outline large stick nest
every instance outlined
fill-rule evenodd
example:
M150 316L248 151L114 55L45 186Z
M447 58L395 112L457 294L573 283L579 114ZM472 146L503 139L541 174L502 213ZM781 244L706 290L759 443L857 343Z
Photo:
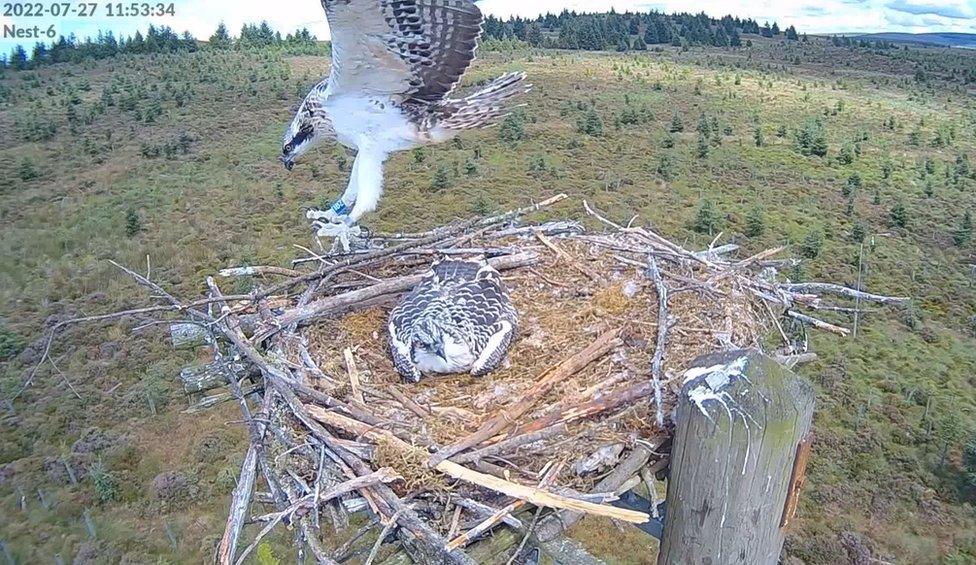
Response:
M553 461L567 462L556 483L586 492L614 458L585 471L573 465L606 446L632 446L636 440L664 431L655 426L656 405L647 395L589 418L570 421L570 408L616 396L651 380L651 360L657 339L659 303L654 281L647 276L647 268L620 261L622 255L646 264L648 255L621 250L645 247L639 234L618 232L597 237L569 233L545 241L560 251L547 247L531 229L520 236L494 237L489 233L466 241L466 247L537 255L535 265L502 273L523 323L505 367L482 378L467 375L431 376L416 384L405 384L396 373L389 358L385 329L391 302L316 322L300 331L315 362L329 378L312 376L309 384L334 397L353 403L358 402L349 380L346 349L351 350L367 409L378 417L395 423L416 439L416 445L448 445L477 430L482 423L521 399L545 371L614 328L625 328L623 345L559 383L538 399L534 408L496 439L514 436L538 421L569 420L566 431L484 460L509 471L514 476L539 481L541 470ZM738 287L733 276L709 281L713 274L701 263L684 262L670 265L663 271L671 290L668 305L671 320L663 369L665 384L679 383L682 370L694 357L725 348L758 346L769 325L769 313L756 305L754 295ZM380 445L376 464L393 467L405 477L407 488L449 489L453 487L427 466L425 457L406 457ZM430 256L401 255L343 279L340 285L371 284L367 276L386 279L422 272L430 262ZM666 386L663 410L669 413L674 390ZM415 405L405 406L404 396Z
M788 361L806 355L804 326L845 334L849 331L807 314L823 308L857 314L860 301L898 304L906 301L824 283L790 283L777 280L780 248L737 260L733 244L692 252L647 229L618 226L584 205L588 213L605 225L601 233L585 233L578 223L563 221L518 227L517 219L560 200L562 194L537 205L487 219L475 218L419 234L377 234L370 249L352 254L302 257L292 265L231 268L220 272L223 277L255 277L260 285L248 295L224 296L214 278L208 278L209 297L183 301L135 271L118 266L164 304L61 322L50 330L42 358L26 378L25 389L48 358L56 334L73 323L177 312L203 333L215 359L213 374L231 390L205 399L197 407L236 398L251 438L216 559L221 563L242 562L278 523L291 523L300 553L307 549L321 562L344 561L357 551L352 545L326 551L319 519L329 520L337 530L348 525L348 514L369 509L383 528L379 541L393 535L418 562L469 563L459 550L501 522L527 530L511 513L527 502L542 507L595 513L633 521L647 520L646 514L609 507L617 491L649 478L648 458L662 458L685 368L699 355L732 348L757 347ZM506 366L484 377L434 376L412 385L400 381L389 357L386 332L388 311L428 268L435 257L444 256L485 255L503 274L522 322ZM237 543L249 519L264 525L243 551ZM824 305L822 294L854 301L854 308ZM253 517L254 501L275 506L276 512ZM552 522L557 530L574 520L564 515Z

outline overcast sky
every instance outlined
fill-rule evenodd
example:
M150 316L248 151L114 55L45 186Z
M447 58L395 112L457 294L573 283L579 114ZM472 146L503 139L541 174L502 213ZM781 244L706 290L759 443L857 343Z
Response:
M976 33L976 0L700 0L693 2L674 0L644 1L630 0L482 0L479 4L485 13L505 17L512 15L533 16L547 12L558 12L566 8L579 11L606 11L612 7L619 11L645 11L653 9L666 12L703 11L716 18L728 14L764 21L777 21L782 28L794 24L800 32L828 33L892 31L907 32L953 32ZM91 18L7 18L0 15L0 25L39 26L46 28L53 23L65 35L73 32L80 37L94 35L98 29L111 30L117 34L129 34L150 24L167 25L179 32L189 31L199 38L207 38L220 21L224 21L235 35L244 23L267 21L276 29L286 33L305 26L321 39L328 38L328 29L318 0L284 0L272 4L265 0L175 0L175 15L152 18L105 18L105 0L98 3L98 16ZM0 50L7 52L18 42L29 44L34 42L4 38L0 42Z

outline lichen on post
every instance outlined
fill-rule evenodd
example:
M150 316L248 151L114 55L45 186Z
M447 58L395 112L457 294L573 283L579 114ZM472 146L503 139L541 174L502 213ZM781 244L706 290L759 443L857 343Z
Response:
M784 539L781 527L799 445L809 433L814 406L814 395L810 385L787 368L756 350L738 350L698 357L687 370L675 414L676 426L667 496L668 511L658 564L709 563L776 564L779 559Z

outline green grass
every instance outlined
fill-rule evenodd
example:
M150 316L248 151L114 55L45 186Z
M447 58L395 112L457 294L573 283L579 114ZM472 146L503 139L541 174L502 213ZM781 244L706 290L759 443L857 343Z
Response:
M847 559L841 534L856 533L881 560L921 563L976 557L976 516L959 477L962 439L976 435L976 353L970 320L976 305L970 243L956 247L952 238L966 211L976 207L976 180L945 181L945 169L964 153L976 169L976 101L958 85L916 84L912 65L938 57L936 49L890 54L898 70L882 76L872 55L854 51L850 61L818 42L789 45L787 57L802 55L803 65L786 64L777 44L758 41L753 49L626 54L536 52L484 53L466 80L476 82L508 70L525 69L535 85L524 110L523 140L501 139L499 129L468 133L458 141L427 149L423 161L408 153L392 158L382 207L365 222L377 230L416 231L483 209L504 210L563 191L576 198L555 212L583 220L582 197L622 222L633 216L689 246L705 246L713 237L692 229L703 197L714 204L717 229L750 253L787 242L797 258L812 233L823 233L822 247L798 268L806 278L855 284L860 245L850 234L859 225L866 232L864 283L875 292L915 297L916 315L884 311L864 315L857 340L812 336L821 361L802 370L818 386L817 441L798 523L789 538L788 553L815 564ZM145 271L148 254L153 278L176 293L198 295L205 276L232 264L285 263L310 239L302 208L334 199L348 181L335 149L325 147L289 174L275 161L289 110L328 67L321 57L290 58L271 52L134 57L6 74L1 81L7 102L0 119L0 359L37 340L47 318L106 312L143 303L145 294L108 264L109 258ZM174 376L187 357L167 349L158 327L131 334L134 322L72 329L56 346L52 356L83 398L78 400L49 366L41 370L33 386L5 412L0 434L0 514L0 537L22 562L51 562L56 554L70 560L88 539L82 513L88 507L98 530L97 549L106 560L155 556L172 561L207 560L221 525L244 441L233 406L188 417ZM86 475L76 484L58 481L46 461L70 455L71 446L90 426L114 435L114 443L97 453L74 456L81 472L99 460L114 490ZM141 112L158 96L162 113L150 124L115 105L93 115L91 123L67 124L66 100L77 94L80 117L95 108L106 86ZM193 495L175 505L155 498L152 479L163 471L179 471L193 480ZM795 132L813 116L823 120L829 156L805 157L796 150ZM141 145L170 143L185 132L192 139L188 154L145 158ZM578 536L613 560L624 559L619 547L599 547L616 529L586 526ZM697 125L701 112L719 121L718 141L699 159ZM4 399L20 388L26 366L17 360L0 364ZM22 116L59 128L53 139L33 141ZM926 196L919 166L927 156L935 162L932 196ZM861 155L848 165L836 161L840 148L861 138ZM599 116L603 135L578 134L578 119ZM763 234L747 238L750 213L763 209ZM685 124L671 148L663 148L675 112ZM906 227L892 226L890 210L898 202L905 204ZM950 147L932 146L939 129L956 129ZM850 202L842 190L854 172L863 181ZM616 129L615 118L634 111L644 119ZM439 167L447 172L449 188L430 190ZM657 173L663 155L669 156L671 181ZM40 487L55 504L45 510L34 493ZM955 417L963 433L944 442ZM179 108L172 93L189 91L187 103ZM763 147L754 143L757 126L765 133ZM881 173L887 160L894 165L889 179ZM27 511L19 510L20 493L27 493ZM35 174L19 174L27 158ZM164 520L180 541L171 543ZM117 346L99 353L103 341ZM908 143L918 129L921 143Z

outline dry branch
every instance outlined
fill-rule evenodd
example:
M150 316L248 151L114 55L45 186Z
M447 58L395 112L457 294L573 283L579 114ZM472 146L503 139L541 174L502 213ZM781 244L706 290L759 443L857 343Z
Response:
M519 427L518 431L523 434L531 434L558 424L567 424L574 421L590 417L613 410L622 406L630 405L635 401L656 393L657 387L654 382L643 382L628 388L609 393L597 399L560 410L556 410L545 416Z
M320 299L305 306L290 309L275 318L272 324L264 324L256 333L252 341L259 343L290 325L306 323L314 319L347 311L368 300L387 295L402 293L416 286L426 274L417 274L399 277L360 289ZM519 253L521 254L492 258L487 262L499 270L508 270L531 265L539 260L536 253Z
M662 393L662 368L667 340L667 334L670 324L668 312L668 291L655 258L651 256L648 263L648 273L655 285L659 305L658 316L657 338L655 350L652 359L652 382L653 380L656 414L656 422L659 429L664 427L664 411Z
M525 433L499 442L478 450L452 457L451 460L460 464L468 463L494 455L506 454L519 447L530 444L556 436L567 433L567 427L563 424L558 424L548 428L530 433Z
M430 465L435 466L446 459L462 451L475 446L498 434L531 409L535 402L556 384L569 377L622 344L620 337L622 330L617 328L602 335L586 348L542 374L536 384L516 403L485 423L473 434L439 451L431 457Z
M576 500L523 485L471 470L449 460L445 460L435 465L435 469L451 477L540 506L564 509L610 517L630 522L639 523L647 522L648 518L646 514L588 502ZM415 448L386 431L372 428L350 418L324 410L316 406L307 406L306 409L314 418L327 425L361 437L367 437L376 441L386 441L404 451L411 451Z
M497 216L486 218L477 217L432 231L429 235L420 239L366 254L362 256L349 256L330 265L325 266L314 272L288 280L256 293L251 298L256 301L287 290L299 284L321 280L328 276L353 267L369 264L378 260L393 256L408 250L430 246L453 235L465 232L476 226L489 226L501 224L559 202L567 198L566 194L560 194L536 204Z
M790 310L786 312L787 316L795 319L801 322L822 330L828 331L842 336L846 336L850 334L850 330L846 328L835 325L801 313L794 310Z
M901 297L892 297L874 294L834 284L810 282L811 283L797 283L785 284L779 285L785 290L792 292L820 294L830 294L847 298L868 301L888 305L900 305L909 302L911 298Z
M779 283L759 272L780 249L771 249L736 262L736 244L719 245L718 237L706 251L691 251L644 227L620 226L584 204L588 212L612 229L603 234L583 236L575 221L513 227L509 221L563 199L561 195L533 206L485 219L475 218L417 234L394 234L394 247L336 257L313 255L319 269L308 272L280 267L242 267L221 271L221 275L286 277L249 295L224 296L210 278L210 297L183 302L135 271L118 266L162 304L63 322L50 329L39 365L48 361L56 333L75 323L109 321L132 316L180 317L186 321L174 343L211 346L215 363L184 369L182 379L188 392L201 392L226 384L230 388L203 401L238 400L251 437L219 550L220 563L241 562L278 523L289 522L301 560L306 552L322 564L348 559L349 548L330 556L319 542L321 517L338 529L349 522L337 508L371 509L384 530L377 543L393 535L417 562L472 563L458 548L502 521L537 541L562 530L587 512L633 521L647 520L647 516L604 505L615 493L647 479L667 458L656 453L668 436L637 439L637 447L586 495L556 483L561 465L539 468L539 455L547 457L612 439L621 443L633 421L647 434L663 425L665 372L680 369L684 352L716 341L748 346L774 324L782 330L784 364L816 358L779 327L781 316L846 336L846 329L802 313L818 309L847 314L847 309L822 304L824 295L896 305L906 301L825 283ZM330 342L323 348L315 332L302 333L301 326L313 321L388 303L420 281L419 266L428 264L428 255L484 254L500 270L537 265L516 278L539 291L528 297L585 300L623 270L641 269L656 286L658 308L647 308L641 298L634 339L624 341L621 329L606 332L580 351L545 370L520 368L499 378L516 381L516 387L498 386L502 392L476 395L473 390L445 392L450 386L416 387L390 384L374 362L383 353L362 342ZM458 481L446 498L437 486L422 484L432 492L406 502L376 476L393 477L388 470L374 471L388 447L427 461L439 474ZM241 555L235 554L257 483L267 492L257 500L274 503L276 511L260 517L264 528ZM574 334L553 332L542 346L556 348L587 341L611 320L587 320ZM463 507L482 524L449 542L423 516L451 516L450 530L473 525L460 518ZM630 350L656 338L649 379L630 364ZM526 504L557 509L539 516L535 532L509 513ZM452 437L445 424L456 426L458 419L480 424L473 434ZM565 383L573 393L545 407L538 404ZM361 383L349 346L359 347L356 360L375 377ZM325 374L316 363L325 350L324 369L341 372L345 356L347 375ZM553 249L557 260L540 262L537 249ZM252 417L249 399L261 398L261 409ZM502 408L482 415L481 410L497 402ZM546 234L568 234L556 245ZM322 504L340 493L348 499ZM619 347L622 354L600 361ZM653 454L658 463L643 468ZM655 396L653 411L645 398ZM520 540L508 532L511 546Z

